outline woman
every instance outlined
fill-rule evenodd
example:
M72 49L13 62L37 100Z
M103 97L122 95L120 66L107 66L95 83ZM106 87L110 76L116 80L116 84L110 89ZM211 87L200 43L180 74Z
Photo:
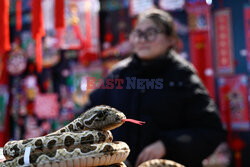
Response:
M175 44L176 34L171 16L163 11L155 9L144 13L139 17L138 22L130 37L131 42L134 47L134 54L118 64L104 82L106 86L101 87L97 89L91 94L84 110L97 105L104 104L114 107L123 112L129 118L145 121L147 123L142 126L131 124L126 124L118 128L113 131L114 139L124 141L131 147L131 152L128 159L132 164L137 166L147 160L158 158L164 158L173 160L189 167L200 167L202 160L212 153L219 143L224 139L224 135L217 109L194 69L188 62L181 58L173 49Z

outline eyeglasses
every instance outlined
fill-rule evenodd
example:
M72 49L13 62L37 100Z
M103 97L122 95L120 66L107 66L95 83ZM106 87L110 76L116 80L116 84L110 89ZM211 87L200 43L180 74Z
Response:
M162 33L162 31L158 29L151 27L149 28L148 28L144 31L138 30L134 30L130 35L131 40L136 41L138 41L143 37L144 40L150 42L152 42L156 40L158 34L161 33Z

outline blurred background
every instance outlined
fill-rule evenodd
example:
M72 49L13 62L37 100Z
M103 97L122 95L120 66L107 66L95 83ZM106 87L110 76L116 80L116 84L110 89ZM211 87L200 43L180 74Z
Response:
M154 7L162 9L171 13L175 20L175 27L179 36L177 48L175 48L180 55L193 63L211 96L217 103L224 126L228 133L227 142L220 145L214 154L203 161L204 167L223 167L227 166L250 167L250 133L249 118L250 82L249 78L250 70L250 2L246 0L107 0L0 0L0 130L0 148L9 140L16 140L45 135L67 124L79 114L92 89L87 89L87 77L95 77L97 81L105 77L114 64L130 55L132 48L128 40L129 35L136 22L136 16L141 12Z

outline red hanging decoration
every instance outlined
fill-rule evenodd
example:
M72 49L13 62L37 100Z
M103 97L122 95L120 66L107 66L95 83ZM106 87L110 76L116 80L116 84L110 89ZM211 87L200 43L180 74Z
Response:
M1 22L0 31L0 56L3 56L6 52L6 51L10 50L10 43L9 26L9 1L7 0L0 0L0 24Z
M119 34L119 43L125 42L126 40L126 36L124 31L121 31Z
M78 24L73 24L72 26L75 34L77 38L78 39L79 39L81 44L81 48L86 48L85 43L85 41L81 32L81 30Z
M65 26L64 11L64 0L55 0L54 14L55 18L55 28L57 29L64 28Z
M42 41L41 37L38 37L36 40L36 45L35 50L36 56L37 70L39 72L43 71L42 70L42 64L43 60L42 53Z
M16 0L16 29L17 31L21 31L22 27L22 0Z
M91 33L92 35L91 28L91 23L92 25L91 20L91 4L90 6L91 2L90 1L86 1L90 4L89 5L88 4L86 8L87 10L85 12L85 21L86 25L85 23L86 28L85 26L86 30L86 40L85 38L86 42L86 48L89 50L91 48L92 42L92 37Z
M55 0L54 12L55 22L54 21L56 32L57 30L57 38L59 42L58 43L59 47L61 45L62 35L63 31L65 27L64 9L64 0Z
M7 83L7 78L6 63L6 59L7 59L6 55L5 55L7 51L9 51L11 47L10 46L10 42L9 25L9 1L4 0L0 0L0 24L1 22L0 31L0 68L0 83Z
M245 144L243 140L238 137L234 137L234 139L233 139L229 142L229 146L231 147L234 152L235 163L235 167L242 167L242 156L241 154L242 150L245 146Z
M80 62L84 65L87 66L89 65L91 61L95 60L97 57L97 55L96 54L91 52L92 38L91 33L92 35L91 26L91 3L90 1L86 1L85 4L86 4L85 13L85 27L86 33L85 38L81 38L77 37L81 40L81 51L79 57Z
M237 136L235 135L233 135L232 125L232 121L230 107L230 101L228 97L226 99L226 109L225 107L226 118L227 134L227 141L229 145L234 152L235 166L238 167L242 167L242 159L241 154L242 150L245 146L245 145L244 141ZM230 87L228 86L227 85L224 89L225 92L229 92Z
M37 71L40 72L42 71L42 43L41 39L45 34L45 32L43 24L43 17L42 8L41 4L42 0L33 0L32 3L32 36L36 43L36 50L35 48L36 54L36 59Z
M110 42L111 43L112 42L114 38L112 33L111 32L107 32L104 37L105 42Z
M6 69L6 64L7 56L5 55L10 49L10 43L9 24L9 0L0 0L0 24L1 22L0 31L0 74L0 83L2 84L6 84L8 83L7 78L8 80L8 75ZM4 128L1 132L0 130L0 147L3 147L5 142L6 143L9 139L10 134L9 121L9 112L7 112Z

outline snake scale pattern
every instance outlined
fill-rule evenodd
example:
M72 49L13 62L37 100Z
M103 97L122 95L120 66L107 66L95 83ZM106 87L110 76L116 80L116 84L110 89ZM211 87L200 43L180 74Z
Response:
M138 166L139 167L186 167L178 163L171 160L161 159L152 159L154 160L150 160L143 163Z
M10 141L5 144L3 151L6 160L0 163L0 167L30 166L45 167L77 167L100 166L122 167L127 166L123 163L129 154L130 150L127 144L121 141L116 141L112 142L113 138L111 132L109 131L122 125L125 121L126 117L122 112L108 106L96 106L87 111L64 127L56 131L45 136L23 140L14 141ZM26 151L28 147L30 151Z

